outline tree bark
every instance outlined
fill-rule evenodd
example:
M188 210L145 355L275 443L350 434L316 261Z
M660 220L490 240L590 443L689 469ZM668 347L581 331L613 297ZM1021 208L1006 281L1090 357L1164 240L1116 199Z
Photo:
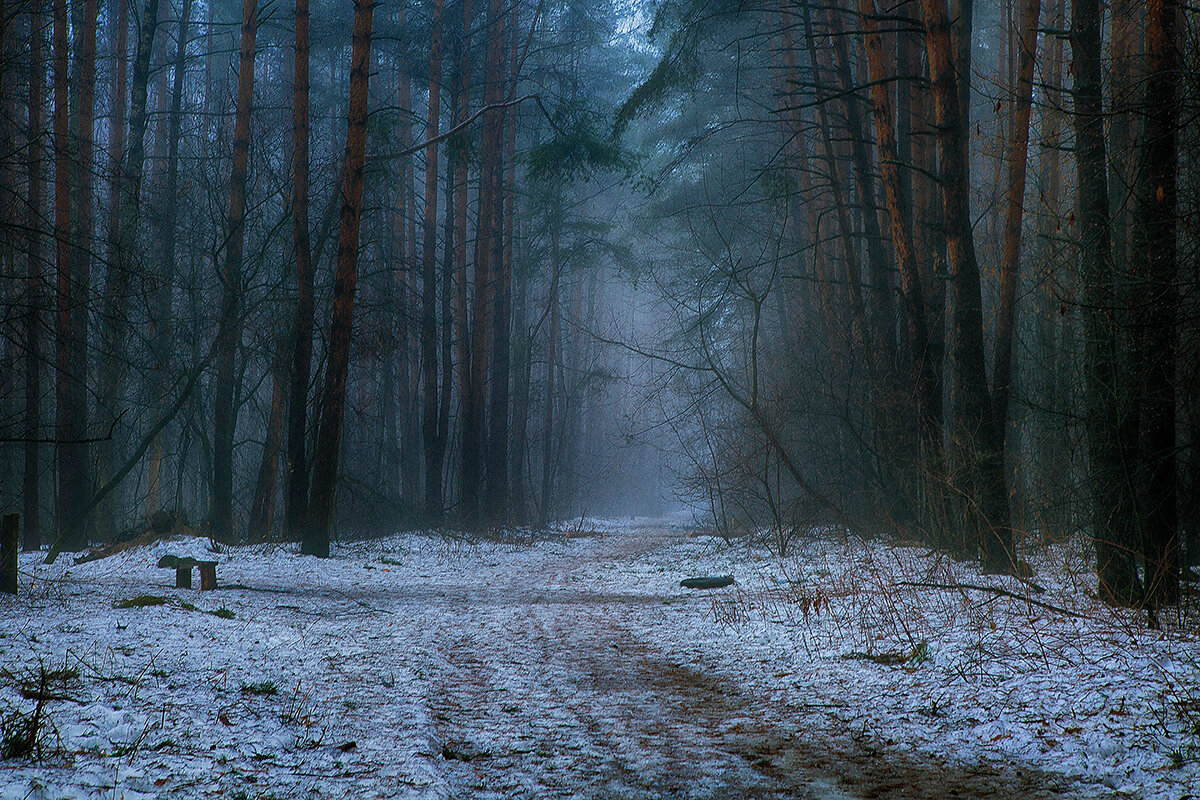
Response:
M436 243L438 160L438 145L434 143L426 147L425 158L422 269L421 325L421 350L424 383L422 432L425 458L425 491L424 506L426 515L432 519L440 519L443 510L442 474L446 439L439 436L441 429L438 377L437 285L438 281ZM425 137L428 142L438 137L443 51L442 26L445 0L434 0L430 53L429 101ZM449 374L450 364L442 363L443 372Z
M284 525L288 539L297 540L303 538L307 518L309 478L306 444L309 383L311 369L315 305L314 296L314 275L309 223L309 0L296 0L295 12L292 195L293 239L297 278L297 302L291 340L290 388L288 396L287 443L287 478Z
M174 335L173 292L175 283L178 206L179 147L182 128L182 109L183 91L186 78L186 47L193 0L183 0L177 31L167 142L167 172L164 200L165 211L162 224L162 256L158 271L154 304L156 312L152 319L153 387L157 417L164 412L167 399L167 387L172 372ZM160 508L163 443L161 432L151 447L146 513L148 517Z
M1085 344L1085 390L1087 399L1086 426L1089 455L1089 484L1092 500L1092 536L1096 555L1100 597L1110 604L1132 605L1141 601L1141 587L1132 554L1134 538L1134 501L1123 451L1122 428L1122 391L1118 382L1116 329L1110 317L1114 312L1114 267L1110 241L1109 193L1107 188L1104 110L1101 83L1101 18L1098 0L1071 0L1072 22L1070 37L1073 58L1075 150L1078 178L1079 238Z
M272 399L267 421L265 438L251 506L248 530L249 541L259 542L268 540L273 522L282 444L285 390L287 375L284 337L278 337L276 341L276 354L272 364Z
M471 365L468 382L464 389L464 407L462 449L462 511L467 519L478 520L485 477L484 464L487 442L486 395L494 341L494 308L496 293L496 258L501 206L499 190L504 114L503 110L493 110L484 116L481 147L480 196L474 255L475 264L471 327ZM484 106L502 103L504 90L502 63L505 26L504 0L492 0L488 15L486 63L484 85Z
M850 60L848 41L839 11L831 4L827 10L836 65L845 96L844 103L854 169L853 178L860 206L868 259L867 267L871 290L870 307L872 332L871 339L876 345L876 367L881 384L878 388L881 395L889 390L896 363L895 312L886 254L880 227L872 160L868 148L868 133L861 114L856 86L860 85Z
M348 121L336 274L334 288L334 304L329 337L329 350L317 442L314 452L311 504L311 524L302 545L302 553L328 558L350 351L357 272L360 221L362 212L367 123L369 70L374 4L372 0L355 0L355 6L350 76Z
M988 389L984 363L982 304L979 270L974 245L969 206L970 185L967 117L960 103L970 89L961 85L968 73L956 74L954 44L945 0L922 0L940 164L940 182L953 302L955 384L952 434L956 471L962 475L962 519L967 547L979 547L986 569L1009 572L1016 568L1006 488L1004 464Z
M53 31L53 131L55 158L54 234L57 245L55 257L56 270L55 320L56 370L55 383L58 484L56 509L57 523L65 550L77 551L86 545L86 534L81 521L76 522L75 511L86 503L89 490L88 446L79 442L86 437L87 412L86 395L86 364L74 360L80 343L75 340L86 333L77 324L76 306L84 307L87 286L80 286L72 265L71 186L72 171L68 76L69 65L67 0L54 0L52 7Z
M38 442L41 419L41 377L43 350L41 332L43 309L46 298L43 286L43 229L45 174L42 164L43 156L45 66L43 62L45 50L45 0L31 0L28 8L30 27L28 119L26 141L28 153L27 168L27 191L26 244L27 252L25 342L25 381L23 495L24 526L22 546L25 551L35 551L41 548L40 465L40 447Z
M875 0L859 0L869 77L882 182L890 225L891 238L899 270L908 346L912 365L911 384L915 401L915 416L922 439L928 447L937 446L935 438L940 439L940 427L933 413L935 405L934 393L937 389L932 365L927 351L928 325L925 317L924 296L912 238L912 225L909 207L904 198L891 102Z
M1020 35L1013 131L1008 174L1008 193L1002 252L1000 302L998 312L992 394L998 437L1003 450L1006 436L1011 377L1017 284L1020 271L1021 240L1026 182L1034 71L1037 53L1037 39L1041 6L1040 0L1024 0Z
M503 520L508 517L510 494L509 446L510 442L509 417L511 382L511 338L513 241L516 192L515 151L517 112L515 108L507 110L504 121L503 168L496 176L497 194L496 209L499 237L499 252L493 255L498 268L495 284L493 365L489 416L490 424L486 464L487 476L485 503L492 519ZM508 100L515 98L519 78L518 49L519 32L518 5L514 4L511 11L507 85Z
M250 129L255 77L254 66L257 32L257 0L243 0L237 101L233 145L233 161L225 263L220 278L223 294L217 339L217 363L214 404L214 451L211 523L213 536L219 541L231 541L233 537L233 457L236 422L235 385L235 360L241 337L241 297L245 231L246 197L250 144Z
M455 355L454 377L459 389L459 403L458 424L461 436L465 438L466 416L472 369L472 355L467 304L467 226L468 178L467 139L465 135L448 145L455 187L453 201L455 215L454 226L455 253L454 258L453 299ZM457 99L453 121L456 126L467 120L470 106L471 74L471 50L472 0L463 0L461 11L460 51L459 55ZM466 516L463 489L460 483L459 517ZM463 470L460 464L460 479Z
M1135 307L1145 339L1145 372L1142 404L1147 501L1143 527L1147 601L1153 608L1179 602L1179 580L1180 548L1177 489L1176 400L1175 395L1179 308L1177 236L1180 52L1182 41L1178 33L1180 10L1177 0L1148 0L1147 9L1146 119L1143 144L1136 248L1142 279L1136 289L1140 296Z

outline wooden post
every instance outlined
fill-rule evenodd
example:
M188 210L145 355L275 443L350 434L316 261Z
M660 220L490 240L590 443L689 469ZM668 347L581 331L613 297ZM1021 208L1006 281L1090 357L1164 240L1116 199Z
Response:
M3 519L2 531L0 531L0 592L17 595L18 543L20 524L20 514L6 514Z
M217 561L199 561L198 565L200 573L200 591L214 590L217 588L216 571Z

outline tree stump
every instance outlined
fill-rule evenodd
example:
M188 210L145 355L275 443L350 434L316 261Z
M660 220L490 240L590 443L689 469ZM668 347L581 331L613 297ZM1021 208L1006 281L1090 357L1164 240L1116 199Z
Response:
M217 561L199 561L198 564L200 575L200 590L204 591L217 589L216 569Z
M0 592L17 595L18 545L20 518L19 514L6 514L3 519L3 524L0 530Z

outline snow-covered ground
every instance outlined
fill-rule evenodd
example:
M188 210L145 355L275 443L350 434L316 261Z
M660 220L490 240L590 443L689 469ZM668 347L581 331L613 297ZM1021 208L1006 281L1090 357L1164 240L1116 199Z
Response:
M0 722L31 713L43 694L42 758L0 760L0 800L106 797L352 798L571 797L619 798L1098 797L1181 798L1200 787L1200 654L1195 607L1163 615L1163 631L1146 630L1143 616L1107 609L1087 595L1084 554L1062 545L1035 560L1042 591L919 551L827 534L799 543L783 561L747 546L692 535L683 520L588 520L564 535L514 533L503 542L468 544L447 537L410 535L338 545L329 561L298 556L292 547L244 547L206 556L207 540L165 542L77 566L65 557L51 567L22 555L21 595L0 600ZM213 592L173 589L174 572L155 565L165 553L217 559L221 588ZM736 585L710 592L681 589L681 577L734 574ZM1047 605L981 590L932 588L927 584L997 586ZM117 608L139 594L164 597L162 605Z

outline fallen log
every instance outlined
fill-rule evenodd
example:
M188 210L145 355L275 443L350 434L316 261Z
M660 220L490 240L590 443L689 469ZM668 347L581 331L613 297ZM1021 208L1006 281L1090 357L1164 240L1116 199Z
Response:
M732 575L726 576L709 576L688 578L680 581L681 587L695 589L711 589L727 587L734 583L734 579Z

